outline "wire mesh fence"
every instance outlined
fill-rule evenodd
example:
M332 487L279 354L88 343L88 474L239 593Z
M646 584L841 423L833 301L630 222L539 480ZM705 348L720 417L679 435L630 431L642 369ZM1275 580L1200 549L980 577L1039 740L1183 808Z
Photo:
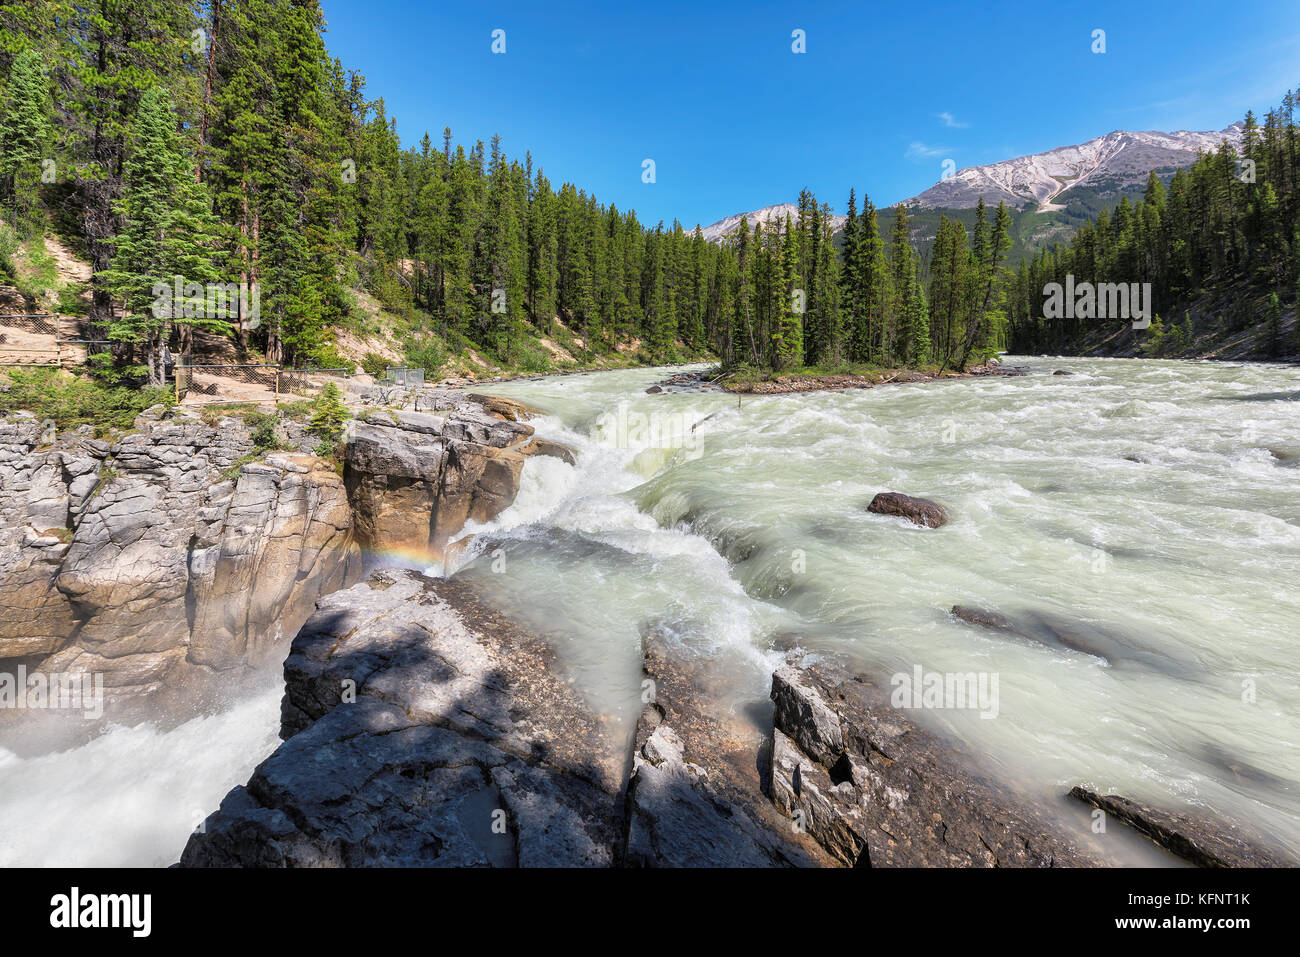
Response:
M389 366L386 371L383 383L387 385L399 386L416 389L423 388L425 380L425 371L422 367L418 368L412 367L393 367Z
M192 404L207 402L278 401L280 366L272 364L179 364L174 367L175 400Z
M61 317L55 314L41 313L9 313L0 315L0 326L18 329L37 335L47 335L54 336L60 333Z
M67 363L84 363L88 346L109 346L108 340L91 337L91 330L86 320L57 314L33 312L0 312L0 366L37 366L60 367Z
M283 369L280 375L280 389L282 393L298 395L316 395L331 381L340 382L352 374L352 370L339 368L335 369L305 368L301 369Z
M318 369L314 368L286 369L274 364L203 364L181 363L174 368L175 400L191 405L199 404L252 402L277 404L282 401L316 396L332 381L336 382L346 379L353 371L348 369Z

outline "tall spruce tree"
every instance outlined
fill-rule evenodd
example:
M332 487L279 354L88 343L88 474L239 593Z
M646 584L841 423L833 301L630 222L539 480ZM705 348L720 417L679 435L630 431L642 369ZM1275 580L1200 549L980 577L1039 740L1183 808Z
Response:
M205 284L217 276L211 265L214 239L209 198L203 186L194 180L192 162L180 143L172 98L166 90L157 87L146 92L140 103L132 147L124 171L124 196L114 208L126 225L114 241L112 266L96 277L124 303L125 313L110 322L108 337L141 350L150 385L163 386L165 373L163 353L171 328L181 326L224 327L225 317L209 315ZM174 294L178 286L183 294L179 301Z
M28 48L14 58L7 85L5 111L0 123L0 199L7 210L11 223L21 237L31 237L43 229L43 215L40 205L40 192L46 161L53 162L47 154L51 136L49 95L40 53Z

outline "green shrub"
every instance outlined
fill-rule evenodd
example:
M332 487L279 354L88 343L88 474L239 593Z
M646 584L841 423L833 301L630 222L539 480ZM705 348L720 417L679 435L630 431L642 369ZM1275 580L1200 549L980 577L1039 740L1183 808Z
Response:
M65 284L58 292L58 298L57 309L60 314L68 316L81 317L88 315L89 309L89 303L82 295L87 286L81 283Z
M9 225L0 223L0 273L8 284L12 284L16 275L13 263L13 256L19 246L18 239L14 231Z
M530 343L520 343L516 349L515 364L520 371L527 373L544 373L552 371L553 365L550 356L545 350Z
M311 354L308 366L321 369L345 369L350 371L355 368L355 363L343 356L332 342L318 347Z
M283 449L284 445L279 439L276 430L279 420L279 413L267 413L257 410L245 413L244 422L251 430L250 438L258 455L264 452Z
M29 275L16 277L14 284L24 296L37 301L49 291L57 289L61 286L55 259L46 250L43 240L38 237L27 241L23 246L27 255Z
M1151 358L1160 356L1167 345L1165 328L1161 317L1157 315L1152 319L1150 325L1139 343L1139 351L1142 356Z
M405 358L408 366L423 368L427 378L436 378L447 360L446 346L438 336L430 333L422 336L409 338L404 345Z
M350 414L342 400L342 394L337 385L330 382L314 402L308 425L308 431L322 439L324 444L335 445L342 436L344 423L350 418Z
M299 422L305 422L310 416L313 410L314 402L305 399L283 404L279 407L280 417Z
M238 479L244 465L254 462L259 456L255 453L250 453L238 458L228 467L220 472L225 479L233 481Z
M169 408L176 404L171 389L149 387L141 388L101 382L93 378L68 375L53 369L14 370L7 373L10 385L8 390L0 394L0 412L30 411L42 419L51 419L60 430L90 424L100 434L111 429L130 429L139 412L159 403Z
M391 364L387 358L375 352L367 352L363 358L361 364L363 372L377 379L382 378L386 373L388 367Z

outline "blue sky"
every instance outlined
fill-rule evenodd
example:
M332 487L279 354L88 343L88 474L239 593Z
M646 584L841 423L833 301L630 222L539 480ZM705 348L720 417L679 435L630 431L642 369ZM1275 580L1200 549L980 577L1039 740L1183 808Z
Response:
M1277 103L1287 88L1300 88L1300 0L1048 3L1035 2L651 3L484 3L417 0L324 0L330 52L367 77L370 97L383 97L406 145L413 145L427 128L437 143L444 125L466 144L500 133L511 157L530 150L555 185L568 180L650 223L680 219L688 229L742 211L793 199L804 185L841 212L851 185L881 206L913 196L939 180L945 158L959 169L1092 139L1116 129L1219 130L1253 108L1258 114ZM642 183L643 159L655 160L656 183ZM505 54L491 52L495 29L505 30ZM792 53L794 30L805 31L806 53ZM1092 53L1095 29L1105 30L1105 53Z

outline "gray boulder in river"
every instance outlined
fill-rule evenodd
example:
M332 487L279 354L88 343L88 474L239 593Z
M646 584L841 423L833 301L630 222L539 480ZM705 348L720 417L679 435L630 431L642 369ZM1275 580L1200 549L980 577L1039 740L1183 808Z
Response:
M946 510L942 505L926 499L918 498L895 492L884 492L876 494L867 509L874 513L905 518L914 524L932 528L939 528L949 520Z

